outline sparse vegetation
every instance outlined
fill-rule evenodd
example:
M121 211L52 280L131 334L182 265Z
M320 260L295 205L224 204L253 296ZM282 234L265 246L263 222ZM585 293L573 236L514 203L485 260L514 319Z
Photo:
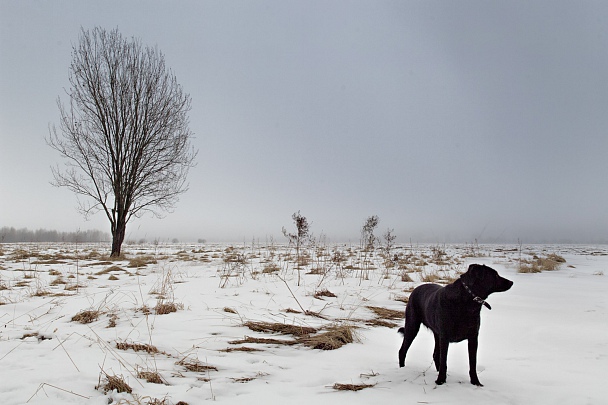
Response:
M553 271L558 269L566 261L563 257L558 255L554 253L552 253L543 257L541 256L534 255L532 259L520 259L519 264L518 271L521 273L539 273L543 271Z
M207 245L203 248L185 244L167 247L162 245L135 246L120 259L107 260L95 252L104 250L94 245L3 245L0 272L0 306L31 300L35 310L19 318L11 307L5 314L5 328L25 345L52 339L57 349L65 351L68 361L77 345L97 348L90 359L73 359L74 368L91 361L103 368L98 381L91 381L90 387L96 386L101 393L120 392L136 403L176 403L171 397L157 398L146 396L150 384L173 384L180 379L208 384L248 383L260 378L260 360L272 356L290 356L306 350L336 350L347 345L365 343L370 328L395 328L403 322L405 305L413 288L423 282L449 283L454 281L465 267L463 257L472 253L471 249L446 246L408 247L392 244L389 255L386 245L366 252L366 246L328 245L321 238L313 244L302 247L298 261L295 246L250 244L241 246ZM546 250L524 250L520 261L519 250L492 248L493 259L507 265L526 265L547 271L566 263L562 255ZM233 375L234 368L223 366L225 359L246 356L252 363L243 375ZM374 382L364 384L336 384L335 390L352 391L373 387ZM209 286L207 280L217 278L225 287ZM297 265L308 270L300 273L301 285L297 289ZM64 325L52 323L70 321L71 335ZM186 340L184 330L195 330ZM223 274L219 269L230 269L231 276ZM76 289L79 268L81 282ZM180 324L185 320L193 325Z

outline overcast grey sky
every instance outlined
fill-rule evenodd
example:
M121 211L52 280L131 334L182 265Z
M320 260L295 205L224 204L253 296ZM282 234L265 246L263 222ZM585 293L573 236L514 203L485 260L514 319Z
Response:
M314 235L325 234L331 241L358 240L360 228L368 215L380 216L379 234L392 227L400 240L447 242L543 241L608 242L608 1L184 1L0 1L0 226L58 229L64 231L110 228L102 212L87 222L76 212L77 198L69 190L51 187L51 166L61 162L60 155L45 144L49 124L58 122L57 96L65 98L71 49L78 39L80 27L118 28L124 36L140 38L144 44L157 45L186 92L192 96L191 126L199 152L198 164L189 175L190 190L182 196L174 211L161 220L147 216L128 225L127 238L234 241L268 238L283 241L281 226L292 228L291 214L299 210L311 221Z

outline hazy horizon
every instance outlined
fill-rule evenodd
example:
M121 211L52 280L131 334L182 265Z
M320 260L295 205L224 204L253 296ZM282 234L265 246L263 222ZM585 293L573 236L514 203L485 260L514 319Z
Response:
M109 224L102 211L87 221L76 211L77 197L68 190L51 186L51 166L64 164L59 155L44 142L50 125L59 123L58 96L65 102L72 45L76 44L81 28L117 28L125 37L133 37L164 52L166 63L191 98L190 126L200 155L188 178L190 189L163 220L145 216L127 225L127 239L172 239L240 242L271 237L282 243L281 228L293 229L291 215L298 211L309 219L313 235L325 234L330 241L357 241L366 217L380 216L379 237L390 227L401 243L543 242L608 243L608 79L608 3L585 1L494 2L480 1L238 1L232 2L198 1L163 2L99 1L60 0L51 2L0 2L0 226L67 231L94 229L109 233Z

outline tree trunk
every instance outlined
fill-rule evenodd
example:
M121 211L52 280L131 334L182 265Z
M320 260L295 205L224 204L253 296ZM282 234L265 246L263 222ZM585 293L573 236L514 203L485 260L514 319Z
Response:
M110 257L119 257L121 254L121 247L125 237L126 229L126 223L123 221L118 221L116 225L112 231L112 249Z

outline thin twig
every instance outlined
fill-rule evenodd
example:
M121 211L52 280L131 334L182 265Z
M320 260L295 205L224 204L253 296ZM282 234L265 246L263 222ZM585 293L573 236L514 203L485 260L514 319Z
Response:
M70 390L64 389L51 384L46 383L42 383L38 388L34 394L25 402L29 403L32 398L37 395L37 394L44 386L48 386L59 390L79 397L87 399L87 400L91 398L92 397L85 396L74 392Z

